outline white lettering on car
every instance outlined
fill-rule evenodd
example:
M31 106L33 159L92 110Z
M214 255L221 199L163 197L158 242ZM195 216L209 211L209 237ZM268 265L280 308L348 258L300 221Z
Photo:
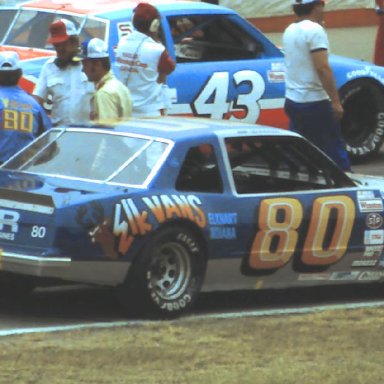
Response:
M14 233L18 232L18 223L20 216L18 212L0 209L0 231L9 230Z
M192 107L194 114L201 115L217 119L229 118L231 120L252 123L256 122L260 114L260 107L259 102L265 91L265 82L261 75L257 72L249 70L245 70L234 73L233 78L235 89L239 92L232 102L229 102L230 76L228 72L214 72L193 102Z

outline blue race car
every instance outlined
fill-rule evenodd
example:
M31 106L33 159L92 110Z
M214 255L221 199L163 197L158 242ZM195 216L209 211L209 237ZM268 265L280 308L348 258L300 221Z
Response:
M178 117L165 117L160 119L134 120L114 126L100 126L53 128L2 165L0 173L0 280L5 286L3 292L19 294L42 284L64 281L97 284L116 288L121 303L129 314L136 313L146 316L175 317L190 309L200 292L273 288L380 281L384 279L384 219L384 179L345 174L326 156L302 137L286 130L251 124Z
M161 16L160 38L177 63L176 71L169 76L167 81L173 95L173 104L169 114L206 117L242 122L265 124L278 127L287 128L288 120L283 110L284 98L284 63L282 52L257 29L232 10L202 2L167 0L150 1L159 8ZM23 66L25 77L22 86L31 91L47 56L54 55L53 47L46 44L50 22L60 18L69 18L78 26L82 41L96 36L108 42L111 57L114 62L114 52L120 37L132 30L131 15L138 2L131 0L99 0L95 2L76 0L65 2L53 0L26 1L17 6L0 8L0 27L1 50L16 49L24 60ZM369 63L340 57L331 56L331 64L334 71L345 111L345 116L342 122L342 132L351 156L358 159L368 157L379 150L384 139L384 68L375 66Z

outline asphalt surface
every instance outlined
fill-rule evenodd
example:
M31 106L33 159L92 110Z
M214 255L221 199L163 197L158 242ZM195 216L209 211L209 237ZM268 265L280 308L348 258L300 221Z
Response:
M379 153L372 159L364 162L358 163L353 164L352 167L353 172L358 173L364 174L384 177L384 146Z
M88 287L72 286L72 287L38 290L25 302L11 302L0 299L0 336L6 336L24 333L61 331L85 328L99 328L134 325L140 324L145 321L122 314L112 290ZM373 283L364 285L351 285L308 288L217 293L201 294L193 309L184 319L225 318L232 318L250 316L263 316L284 314L301 313L331 309L384 306L383 295L383 285Z

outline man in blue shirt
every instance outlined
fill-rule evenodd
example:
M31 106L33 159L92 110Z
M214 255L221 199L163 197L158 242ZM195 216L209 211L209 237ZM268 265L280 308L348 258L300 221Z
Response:
M8 51L0 52L0 164L4 162L32 141L43 132L51 128L51 123L44 110L36 100L18 86L18 82L22 75L22 70L19 65L19 58L16 52Z

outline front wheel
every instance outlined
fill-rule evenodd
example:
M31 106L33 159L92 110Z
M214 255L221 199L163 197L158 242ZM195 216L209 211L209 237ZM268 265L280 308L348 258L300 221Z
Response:
M370 157L379 151L384 139L384 96L382 87L372 80L368 79L358 79L345 85L340 91L340 95L344 110L344 116L341 122L341 128L342 136L346 144L347 150L352 160L363 160Z
M188 229L171 227L161 230L150 240L132 266L124 283L118 289L118 297L123 307L128 314L136 314L147 317L172 318L179 316L190 309L198 295L204 278L206 266L206 258L200 242L194 233Z

